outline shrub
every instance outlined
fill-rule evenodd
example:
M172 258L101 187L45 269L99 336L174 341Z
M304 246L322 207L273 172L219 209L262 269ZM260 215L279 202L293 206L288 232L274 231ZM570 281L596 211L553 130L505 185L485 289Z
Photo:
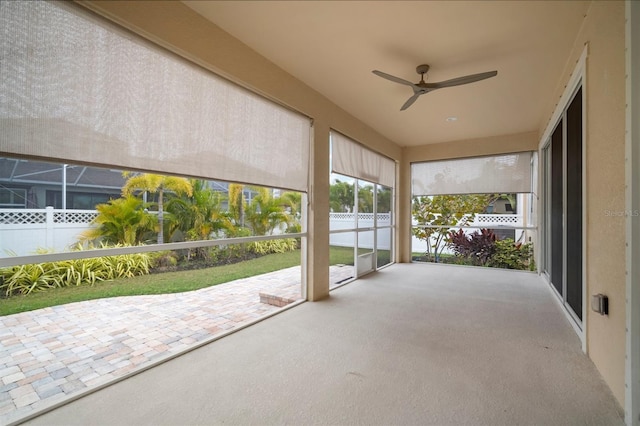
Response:
M292 238L282 239L269 240L257 241L250 243L250 250L255 253L260 255L264 255L272 253L283 253L295 250L298 248L298 242Z
M449 240L448 245L453 248L456 255L469 261L472 265L481 266L486 266L496 251L496 237L494 233L487 229L481 229L480 231L476 231L472 234L466 235L462 229L457 232L450 231L449 236Z
M0 290L5 296L24 295L59 287L87 285L93 285L97 282L125 277L125 278L148 274L151 262L149 253L136 253L131 254L41 263L21 265L5 268L0 268Z
M527 270L535 270L535 264L533 260L533 249L532 244L515 243L512 239L497 240L493 232L483 229L467 235L461 230L449 233L449 244L455 252L459 264L469 264L479 266L484 266L508 269Z
M296 222L297 223L293 223L287 227L286 232L287 233L301 233L302 231L302 227L300 223Z
M496 241L495 247L496 251L490 260L488 266L500 268L523 270L535 270L535 265L533 261L533 248L531 243L524 244L520 243L515 244L512 239L506 239L504 240Z
M61 269L54 263L44 263L40 264L31 264L15 266L10 268L4 268L0 269L1 282L0 289L6 297L15 294L28 294L34 291L40 291L63 286L63 278Z
M249 244L245 243L240 243L238 244L230 244L224 247L221 253L224 259L226 259L227 263L232 263L243 260L248 258L252 251L249 248ZM221 245L220 248L223 248Z
M250 243L236 243L234 244L230 244L211 247L207 249L207 263L216 265L223 264L230 264L235 263L255 257L255 253L250 250Z
M178 254L173 251L164 251L160 252L154 252L150 254L151 267L156 268L165 269L175 267L178 263Z
M101 258L104 262L108 264L107 271L112 271L114 272L109 279L122 278L128 278L139 275L145 275L149 273L151 262L150 255L147 253L136 253L134 254L120 255Z

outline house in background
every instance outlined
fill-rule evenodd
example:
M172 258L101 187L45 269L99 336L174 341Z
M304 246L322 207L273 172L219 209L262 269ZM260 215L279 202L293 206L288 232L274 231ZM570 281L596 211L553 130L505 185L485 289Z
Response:
M0 257L32 254L44 249L59 252L72 250L81 240L82 234L90 229L97 214L96 206L122 197L122 189L127 179L121 170L81 165L65 164L13 158L0 158ZM209 188L226 195L229 189L229 182L208 181ZM153 213L156 209L157 194L146 193L141 196L152 205L148 208ZM250 203L256 193L250 186L244 186L243 193L246 201ZM227 201L224 197L221 206L223 210L227 210ZM182 239L181 235L175 237Z
M121 171L94 167L60 164L8 158L0 158L0 209L13 208L41 209L50 206L57 209L65 208L70 209L94 209L96 205L121 196L121 189L125 181Z
M51 163L39 161L10 158L0 158L0 209L42 209L49 206L58 209L94 210L97 205L122 197L121 191L126 181L121 170L67 164ZM229 182L210 181L209 185L217 192L228 193ZM255 192L248 188L244 188L245 199L250 201Z
M541 251L540 272L581 340L584 349L625 411L627 425L640 425L640 266L637 260L640 247L640 127L640 4L631 1L485 2L141 2L80 1L71 8L90 11L113 22L167 50L233 82L312 120L308 183L301 185L309 197L307 269L307 298L315 302L328 296L330 132L334 130L395 163L395 262L411 261L410 235L411 165L420 162L537 151L540 160L535 169L538 237ZM426 62L432 66L428 81L439 81L497 68L498 77L464 87L443 89L423 96L406 112L397 111L412 91L371 74L375 68L417 82L413 67ZM37 144L20 145L7 135L20 133L14 122L0 123L0 155L64 160L70 149L62 143L59 152ZM610 307L606 316L590 308L592 295L607 295ZM108 151L94 150L89 161L119 166ZM197 158L187 156L202 145L180 146L184 161L198 168ZM72 129L67 122L57 125L53 132ZM165 164L160 162L144 167L161 170ZM159 159L164 158L150 146L146 147ZM281 152L295 161L296 152ZM103 135L91 135L97 145ZM225 164L210 164L210 168L224 168ZM130 147L133 154L140 154L139 147Z

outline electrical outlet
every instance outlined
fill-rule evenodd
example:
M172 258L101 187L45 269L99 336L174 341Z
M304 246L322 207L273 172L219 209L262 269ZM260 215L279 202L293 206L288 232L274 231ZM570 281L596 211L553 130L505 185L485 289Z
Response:
M592 296L591 302L591 306L592 310L603 315L608 315L608 296L601 294L597 294Z

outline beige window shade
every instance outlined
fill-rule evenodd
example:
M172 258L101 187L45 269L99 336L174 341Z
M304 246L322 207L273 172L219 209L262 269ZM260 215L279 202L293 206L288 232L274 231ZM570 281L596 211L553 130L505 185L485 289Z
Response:
M493 156L413 163L411 167L412 179L412 196L455 194L493 193L527 193L532 192L532 152L527 152Z
M0 23L3 33L0 46L0 152L4 155L25 155L71 162L91 163L127 169L142 170L256 184L307 192L308 183L310 120L256 95L116 27L89 16L73 7L47 2L4 2L0 3Z
M380 184L389 187L394 187L395 177L395 162L390 159L365 148L361 145L339 133L332 131L331 138L332 171L341 174Z

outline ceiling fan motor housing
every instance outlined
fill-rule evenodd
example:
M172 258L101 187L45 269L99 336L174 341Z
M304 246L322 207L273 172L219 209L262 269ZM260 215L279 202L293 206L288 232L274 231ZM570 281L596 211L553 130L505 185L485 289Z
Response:
M416 72L421 75L425 74L429 71L430 67L429 65L423 64L416 67Z

